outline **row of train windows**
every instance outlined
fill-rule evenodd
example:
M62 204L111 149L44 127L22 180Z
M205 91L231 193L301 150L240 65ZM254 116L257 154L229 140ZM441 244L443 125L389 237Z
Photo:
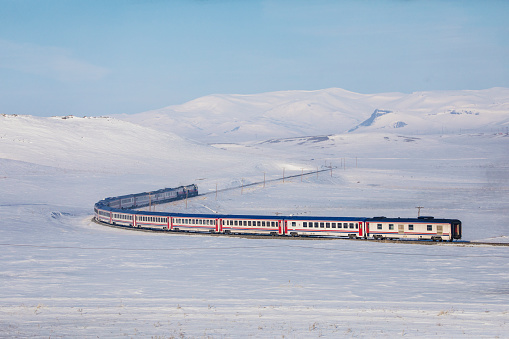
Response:
M167 218L157 217L142 216L138 216L137 219L138 221L153 222L167 222Z
M303 227L316 228L341 228L348 229L346 228L355 229L353 228L358 229L358 223L339 223L332 222L334 223L324 222L303 222ZM296 226L296 222L292 222L292 226Z
M247 226L247 227L251 226L256 227L256 226L261 227L278 227L277 222L273 221L257 221L243 220L245 221L239 220L223 220L223 225L232 226Z
M99 211L98 210L98 214L102 216L109 217L110 217L110 213L109 212Z
M179 219L175 219L175 223L178 224L187 224L206 225L215 225L215 220L203 219L183 219L177 218Z
M408 226L408 230L410 231L414 230L414 225L410 224ZM432 225L427 225L427 231L432 231L433 229ZM394 224L389 224L389 230L394 230ZM382 224L377 224L377 229L380 230L382 229ZM400 225L398 226L402 226L404 225Z
M132 220L132 219L131 215L118 214L114 214L113 217L113 218L117 219L128 220Z

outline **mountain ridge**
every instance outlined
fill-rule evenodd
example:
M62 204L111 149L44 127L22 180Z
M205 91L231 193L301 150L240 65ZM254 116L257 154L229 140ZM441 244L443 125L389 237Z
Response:
M338 88L304 91L295 90L252 94L214 94L195 99L183 104L169 106L132 115L119 115L114 117L163 131L170 132L203 142L235 142L315 135L367 132L377 130L417 133L439 134L451 130L489 131L509 125L509 88L496 87L491 89L475 90L422 91L409 94L395 92L374 94L361 94ZM369 118L376 111L391 111L390 115L374 118L369 125L360 125ZM450 114L457 111L462 114Z

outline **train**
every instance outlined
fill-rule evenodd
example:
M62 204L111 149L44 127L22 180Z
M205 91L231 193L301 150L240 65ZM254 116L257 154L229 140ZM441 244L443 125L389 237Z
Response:
M171 188L166 188L155 191L106 198L96 203L94 207L94 218L98 222L116 226L178 232L200 232L230 234L263 235L278 236L340 237L355 239L396 239L442 241L460 240L462 236L462 222L457 219L443 219L430 216L421 216L417 218L359 217L337 217L303 216L292 215L286 216L241 215L225 214L201 214L143 211L136 209L144 207L190 198L198 195L198 188L196 184Z

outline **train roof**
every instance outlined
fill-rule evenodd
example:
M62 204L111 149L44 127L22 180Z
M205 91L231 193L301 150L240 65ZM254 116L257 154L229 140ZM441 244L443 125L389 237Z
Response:
M411 218L399 218L401 217L395 218L379 217L367 218L366 221L369 222L392 222L396 223L400 222L405 223L442 223L457 222L461 222L457 219L454 219L436 218L429 216L423 216L425 217Z
M457 219L453 219L435 218L430 216L426 216L415 218L403 218L399 217L395 218L390 218L382 216L369 218L367 217L347 217L337 216L333 217L315 216L287 215L276 215L272 216L268 215L240 214L220 214L210 213L206 214L196 213L155 212L131 209L119 209L108 206L109 198L96 202L95 207L101 209L117 213L140 215L164 216L169 217L194 218L207 218L214 219L218 218L227 219L254 219L277 220L314 221L314 220L335 222L336 221L369 222L413 223L449 223L454 222L461 223L461 221Z

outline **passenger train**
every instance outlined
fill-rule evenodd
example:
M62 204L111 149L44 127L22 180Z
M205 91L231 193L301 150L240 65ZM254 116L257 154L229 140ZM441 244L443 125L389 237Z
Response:
M229 234L250 234L282 236L308 236L362 238L367 239L403 239L445 241L460 240L462 235L462 225L460 220L454 219L437 219L425 216L415 218L357 217L279 216L212 214L197 214L143 211L135 210L138 208L179 200L198 195L198 188L195 184L173 188L166 188L157 191L107 198L96 203L94 208L96 220L103 223L127 227L165 230L170 231L203 232Z

